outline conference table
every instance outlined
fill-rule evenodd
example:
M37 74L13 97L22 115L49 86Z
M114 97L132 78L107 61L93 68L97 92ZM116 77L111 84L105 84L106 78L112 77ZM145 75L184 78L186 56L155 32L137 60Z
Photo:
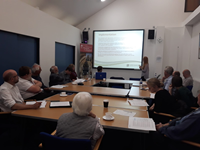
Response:
M147 90L141 90L139 86L136 85L140 82L138 81L124 80L106 79L105 81L101 80L92 79L86 82L83 82L84 85L77 85L70 83L66 84L67 87L59 88L49 88L52 90L63 92L62 91L77 93L80 92L89 92L89 93L98 95L124 97L139 98L143 99L148 98L146 99L151 99L150 96L150 92ZM113 80L112 84L113 83L126 83L133 84L133 86L131 86L131 89L109 88L110 87L97 87L92 85L99 83L100 82L106 82L104 81L112 82L109 80Z
M148 99L152 99L150 96L150 92L149 91L145 89L141 89L138 87L136 87L132 86L130 92L129 93L129 97L137 98L146 99L144 98Z
M146 106L131 106L127 101L133 99L127 97L127 95L140 98L149 97L149 92L140 90L139 87L131 87L131 89L122 89L103 87L97 87L91 86L103 80L96 80L92 79L92 80L85 82L83 86L78 85L74 85L68 82L67 87L60 89L54 88L50 88L57 91L63 91L76 93L79 92L88 92L92 94L93 102L92 111L99 119L100 117L100 122L106 129L119 131L130 132L134 134L139 133L141 138L141 143L138 145L141 145L141 149L144 149L145 136L144 134L149 132L147 131L128 128L129 117L115 114L111 114L116 118L111 121L104 120L103 117L106 112L113 112L117 110L122 110L130 112L134 112L136 113L134 117L149 118L148 112ZM56 122L63 113L68 113L73 112L73 108L50 108L49 106L51 101L72 101L76 94L69 95L65 97L63 97L58 94L54 95L45 99L47 103L45 108L34 109L24 110L19 110L12 112L12 115L16 117L36 119L37 120L43 120ZM104 109L103 104L103 100L108 98L109 102L109 107Z
M109 102L109 107L113 107L118 108L124 109L122 108L128 109L141 110L146 111L147 109L147 107L145 106L131 106L128 101L129 100L133 100L129 98L116 97L104 96L96 95L92 95L93 101L93 106L99 106L103 107L103 100L107 99ZM45 100L50 101L72 101L74 97L77 94L73 94L68 96L63 96L65 97L58 95L60 94L56 94L56 95L50 97L45 99Z
M49 88L52 90L60 91L75 92L75 93L80 92L88 92L92 94L105 95L109 96L113 96L126 97L128 95L129 91L129 89L119 89L115 88L101 87L87 86L77 85L73 85L67 84L67 87L59 88Z

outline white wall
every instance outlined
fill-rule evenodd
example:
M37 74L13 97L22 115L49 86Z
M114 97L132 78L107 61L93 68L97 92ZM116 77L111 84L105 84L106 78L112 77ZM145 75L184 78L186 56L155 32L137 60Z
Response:
M173 62L174 56L171 52L174 48L177 53L177 44L175 43L180 43L180 39L183 31L179 28L170 28L173 27L177 27L181 26L181 24L187 17L191 13L184 13L184 5L185 1L181 0L116 0L116 1L92 16L77 26L82 31L85 27L90 28L89 35L89 44L92 44L92 37L93 39L92 32L94 30L101 30L124 29L146 29L145 33L144 46L144 56L149 56L150 70L150 77L154 77L155 73L160 74L162 69L157 69L157 64L156 59L157 53L161 47L162 52L158 55L168 55L167 59L162 59L162 64L159 64L159 66L173 65L177 66L177 63ZM141 73L140 71L134 71L112 70L106 70L108 77L113 76L122 76L127 79L130 77L140 77ZM157 30L161 27L165 27L160 30L161 33L158 32L156 33L161 35L164 41L160 44L155 40L147 40L148 29L152 29L154 25L157 29ZM173 40L171 39L174 34L177 37ZM168 52L169 48L171 50ZM167 34L167 36L164 35ZM177 56L174 57L177 58Z
M45 84L48 85L50 72L49 73L49 68L53 65L55 65L55 42L59 42L75 46L75 51L76 55L75 62L77 62L78 56L77 58L78 53L79 45L81 41L80 36L80 30L49 15L39 10L20 1L16 0L0 0L0 30L2 30L21 34L34 37L40 38L40 64L42 68L41 76Z

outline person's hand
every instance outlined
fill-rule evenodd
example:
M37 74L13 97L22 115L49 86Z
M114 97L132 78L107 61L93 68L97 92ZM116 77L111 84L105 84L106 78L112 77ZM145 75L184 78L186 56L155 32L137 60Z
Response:
M164 124L160 123L156 125L156 128L157 132L162 126L163 128L163 125Z
M162 81L163 83L166 78L165 75L162 79Z
M139 64L139 68L141 69L142 68Z
M72 81L75 81L75 79L72 79Z
M153 111L155 106L155 104L154 104L148 109L151 111Z
M92 117L95 118L96 118L96 115L91 112L87 115Z
M160 123L156 125L156 130L158 130L162 127L167 126L170 124L168 123L164 124Z
M172 85L173 84L171 84L168 89L169 89L169 93L172 94L172 87L173 89Z
M44 88L45 91L50 91L50 89L48 88Z
M33 106L34 109L38 109L40 106L42 102L36 102Z

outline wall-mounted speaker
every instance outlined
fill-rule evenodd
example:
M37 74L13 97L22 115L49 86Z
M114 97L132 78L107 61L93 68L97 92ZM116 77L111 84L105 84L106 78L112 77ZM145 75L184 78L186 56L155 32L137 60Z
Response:
M148 30L148 39L154 39L155 31L156 30Z
M83 40L84 41L88 41L89 37L88 36L88 31L84 31L82 32Z

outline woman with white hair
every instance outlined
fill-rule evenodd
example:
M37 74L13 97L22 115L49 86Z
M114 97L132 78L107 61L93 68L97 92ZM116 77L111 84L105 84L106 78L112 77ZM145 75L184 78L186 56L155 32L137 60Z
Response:
M85 92L80 92L74 97L72 105L73 111L72 113L66 113L62 115L61 116L58 121L57 126L56 136L59 137L63 138L82 139L90 139L91 141L91 146L93 150L94 147L96 142L104 133L103 127L100 123L98 118L92 113L91 114L92 106L92 97L89 93Z

